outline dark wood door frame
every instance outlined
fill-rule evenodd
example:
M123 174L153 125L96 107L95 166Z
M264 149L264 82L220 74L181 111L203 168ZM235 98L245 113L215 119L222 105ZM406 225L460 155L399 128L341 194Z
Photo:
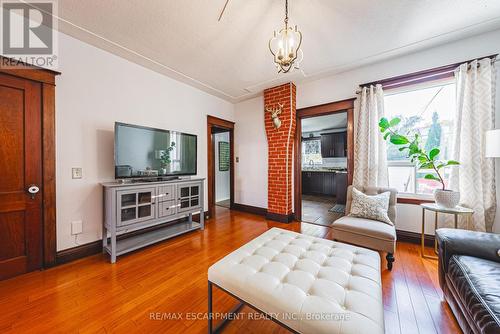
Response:
M11 76L34 81L41 83L42 135L42 183L41 190L43 201L42 207L43 227L42 237L43 247L43 268L54 266L56 263L56 204L55 143L55 77L61 73L55 71L43 69L17 62L17 66L6 68L0 68L0 73L6 74ZM0 62L6 57L0 56Z
M212 135L212 128L218 128L228 130L230 139L230 208L234 208L234 122L208 115L207 116L207 169L208 191L208 216L213 217L215 209L215 162L214 158L215 146Z
M354 165L354 104L355 98L349 99L325 104L303 108L297 110L296 131L294 142L294 215L296 220L301 220L302 216L302 172L301 149L301 141L302 131L301 124L303 118L307 118L343 112L347 112L347 159L348 181L348 185L352 184Z

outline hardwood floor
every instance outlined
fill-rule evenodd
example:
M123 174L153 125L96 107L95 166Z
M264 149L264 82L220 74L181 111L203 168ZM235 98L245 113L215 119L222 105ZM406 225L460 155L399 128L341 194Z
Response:
M281 224L267 221L260 216L232 211L217 206L215 218L208 220L205 232L198 231L119 257L116 264L110 265L107 256L100 254L44 271L35 272L0 282L0 333L101 333L113 332L140 333L206 333L207 320L203 318L207 309L207 270L210 265L271 227L276 226L319 237L333 238L329 228L305 223ZM417 245L400 242L398 246L393 272L387 271L383 262L383 291L386 333L460 333L459 329L450 310L444 301L438 283L436 261L420 259ZM263 319L251 319L247 317L229 322L223 333L286 333L286 331L271 321ZM214 293L214 312L225 312L235 305L235 300L217 289ZM245 307L242 312L247 315L252 310ZM168 312L172 312L170 319L166 318ZM191 320L197 315L203 319Z

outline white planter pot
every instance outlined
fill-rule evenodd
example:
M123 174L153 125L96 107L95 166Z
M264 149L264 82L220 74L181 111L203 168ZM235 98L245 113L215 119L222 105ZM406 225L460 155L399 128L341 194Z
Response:
M460 198L460 192L453 191L449 190L445 190L437 189L434 192L434 196L436 204L439 206L446 208L454 208L459 204Z

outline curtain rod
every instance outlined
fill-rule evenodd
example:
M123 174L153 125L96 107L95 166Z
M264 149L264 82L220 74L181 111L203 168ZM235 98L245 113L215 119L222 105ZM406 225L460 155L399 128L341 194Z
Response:
M394 86L408 85L409 83L414 82L418 83L424 81L428 81L432 78L440 79L445 78L449 76L454 72L456 68L465 63L469 63L475 60L490 58L493 64L494 63L498 62L500 59L497 58L498 54L488 56L480 57L473 59L426 70L421 71L376 81L363 84L360 85L360 87L365 87L380 84L384 87L385 86L386 88Z

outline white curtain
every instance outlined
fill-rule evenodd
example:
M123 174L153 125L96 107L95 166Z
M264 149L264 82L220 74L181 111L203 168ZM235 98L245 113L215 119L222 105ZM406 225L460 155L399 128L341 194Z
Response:
M372 86L368 87L363 87L358 94L355 109L355 116L357 119L355 130L354 161L354 167L353 184L356 186L388 186L387 167L387 155L386 144L379 130L378 125L380 118L384 117L384 95L381 85Z
M491 60L491 59L476 60L468 64L462 64L455 72L457 99L457 105L454 128L453 159L460 161L460 166L451 169L450 189L461 192L461 205L471 208L475 211L471 228L478 231L491 231L495 216L496 206L495 173L494 159L485 157L485 132L494 128L495 96L495 70Z

